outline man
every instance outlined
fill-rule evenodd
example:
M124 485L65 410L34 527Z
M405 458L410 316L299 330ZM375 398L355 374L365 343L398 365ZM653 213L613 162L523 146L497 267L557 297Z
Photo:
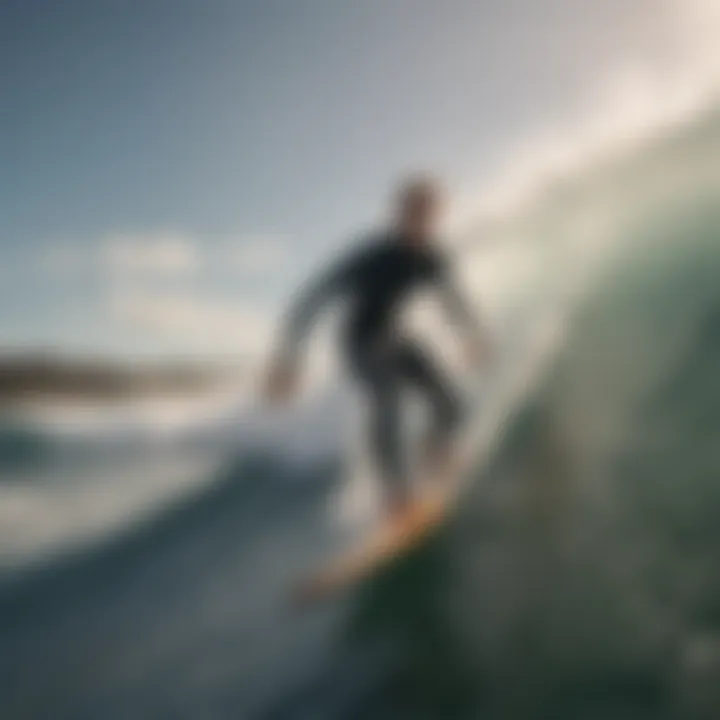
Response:
M429 178L415 178L404 184L398 193L392 226L333 266L302 295L292 310L277 355L271 365L266 391L271 400L287 400L296 390L302 346L319 311L332 300L345 299L350 306L343 334L343 346L350 369L371 401L370 446L383 480L387 511L394 516L408 508L411 500L401 441L401 393L407 386L416 391L428 402L432 412L432 428L427 444L427 463L434 463L437 471L452 458L452 442L463 413L455 388L421 345L403 334L398 322L405 302L414 290L429 287L440 291L450 318L464 328L470 357L479 361L487 347L479 327L451 281L447 260L437 245L436 237L444 209L444 198L438 185Z

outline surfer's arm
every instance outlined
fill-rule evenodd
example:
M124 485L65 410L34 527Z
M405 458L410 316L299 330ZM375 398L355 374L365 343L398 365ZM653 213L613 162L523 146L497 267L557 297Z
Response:
M486 359L493 354L489 334L478 314L470 305L448 267L444 264L438 276L438 288L444 309L451 323L461 334L472 350L472 354Z
M337 262L322 274L320 278L309 283L299 292L286 317L277 358L279 363L287 367L296 365L314 325L322 311L333 301L339 298L351 284L355 268L354 260L345 259Z

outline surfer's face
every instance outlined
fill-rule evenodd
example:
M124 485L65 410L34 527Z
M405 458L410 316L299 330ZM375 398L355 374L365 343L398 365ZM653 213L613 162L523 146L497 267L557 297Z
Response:
M438 234L444 211L444 200L438 188L429 184L408 189L400 198L398 214L398 223L400 231L404 237L414 244L423 245L428 243Z

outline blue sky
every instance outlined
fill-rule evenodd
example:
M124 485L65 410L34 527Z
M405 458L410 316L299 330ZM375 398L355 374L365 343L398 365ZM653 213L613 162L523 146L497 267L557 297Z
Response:
M629 65L664 73L688 43L676 37L678 0L442 0L0 0L0 203L0 302L0 346L64 348L112 353L242 352L244 336L252 335L310 268L380 216L388 188L399 174L419 168L435 170L460 190L485 184L519 144L593 103L598 87ZM237 319L237 338L228 338Z

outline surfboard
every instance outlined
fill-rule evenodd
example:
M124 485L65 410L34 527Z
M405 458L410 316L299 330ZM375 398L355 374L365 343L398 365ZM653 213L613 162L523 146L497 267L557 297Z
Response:
M400 557L411 552L440 527L451 510L458 491L458 478L464 467L468 455L458 452L452 464L445 467L440 475L425 480L430 489L420 493L415 501L401 516L382 522L356 545L318 570L301 579L291 590L291 603L296 606L304 606L324 600L369 578Z

